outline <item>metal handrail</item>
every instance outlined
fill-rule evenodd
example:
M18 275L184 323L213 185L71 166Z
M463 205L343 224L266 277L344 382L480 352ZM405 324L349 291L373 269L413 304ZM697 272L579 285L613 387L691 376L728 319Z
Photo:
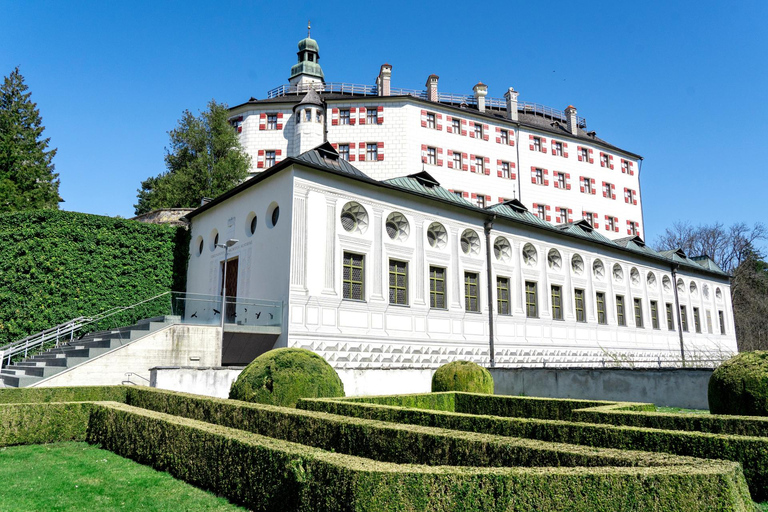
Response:
M355 84L342 82L312 83L295 85L285 84L269 90L267 94L268 99L276 98L294 94L298 95L313 90L320 92L374 96L378 96L378 88L374 85ZM567 122L567 116L564 110L556 109L538 103L526 102L517 102L517 112L528 113L560 121ZM474 95L467 95L438 92L438 102L448 103L460 105L477 105L477 100ZM417 90L401 88L390 88L390 96L412 96L423 99L427 98L426 90ZM506 110L507 102L505 98L485 97L486 108ZM584 130L587 125L585 118L577 116L577 125Z
M69 337L70 341L73 340L75 332L79 331L85 327L95 324L117 314L137 307L173 293L169 291L125 307L114 307L93 317L78 317L58 325L4 346L0 347L0 370L6 365L10 365L12 357L23 353L26 359L30 350L38 349L55 339L57 347L61 338Z

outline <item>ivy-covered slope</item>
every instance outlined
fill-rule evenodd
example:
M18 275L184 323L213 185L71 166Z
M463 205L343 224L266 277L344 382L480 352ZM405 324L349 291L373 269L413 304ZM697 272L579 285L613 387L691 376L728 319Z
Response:
M167 291L184 289L189 246L187 230L165 225L151 225L129 220L55 210L41 210L0 215L0 346L78 316L91 316L118 306L127 306ZM135 313L141 316L168 313L169 298ZM114 322L133 322L133 318L123 315Z

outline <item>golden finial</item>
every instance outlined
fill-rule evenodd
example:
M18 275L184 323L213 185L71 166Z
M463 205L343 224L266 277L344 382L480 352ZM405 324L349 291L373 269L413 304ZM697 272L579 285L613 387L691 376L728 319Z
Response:
M310 38L310 34L311 24L309 20L308 21L308 36L306 37Z

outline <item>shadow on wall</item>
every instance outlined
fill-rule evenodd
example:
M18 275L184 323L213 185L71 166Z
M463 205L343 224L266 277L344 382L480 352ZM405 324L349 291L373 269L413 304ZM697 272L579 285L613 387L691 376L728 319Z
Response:
M239 333L225 332L222 350L222 366L245 366L260 355L274 348L275 343L279 335L269 334Z

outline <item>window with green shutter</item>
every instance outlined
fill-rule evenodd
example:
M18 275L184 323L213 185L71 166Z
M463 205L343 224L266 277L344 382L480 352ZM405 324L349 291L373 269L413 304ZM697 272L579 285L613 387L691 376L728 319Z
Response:
M577 322L586 322L585 300L584 299L585 293L583 289L575 289L574 292L575 309L576 319Z
M389 259L389 303L397 305L408 305L407 278L407 264L406 262Z
M529 318L538 318L537 299L537 283L533 282L525 282L526 311L526 316Z
M688 328L687 311L685 306L681 306L680 310L680 314L682 325L683 330L684 332L688 332Z
M700 317L699 308L695 307L693 309L694 322L695 330L698 334L702 332L701 325Z
M666 311L668 330L673 331L675 330L673 312L673 308L671 303L666 303Z
M499 315L511 315L510 298L510 285L509 278L503 277L497 277L497 310Z
M597 317L598 323L603 325L607 324L607 320L605 298L605 293L601 292L596 292Z
M551 288L551 296L552 312L552 316L554 320L563 320L562 301L562 288L554 284Z
M616 304L617 322L619 326L626 326L625 310L624 297L620 295L616 295Z
M635 326L638 328L644 327L643 320L642 301L640 298L636 298L632 301L634 302Z
M445 272L445 268L430 266L430 307L437 309L446 309L446 293Z
M474 272L465 272L465 310L471 312L479 312L478 289L478 274Z
M364 300L364 256L348 252L343 252L343 299Z

